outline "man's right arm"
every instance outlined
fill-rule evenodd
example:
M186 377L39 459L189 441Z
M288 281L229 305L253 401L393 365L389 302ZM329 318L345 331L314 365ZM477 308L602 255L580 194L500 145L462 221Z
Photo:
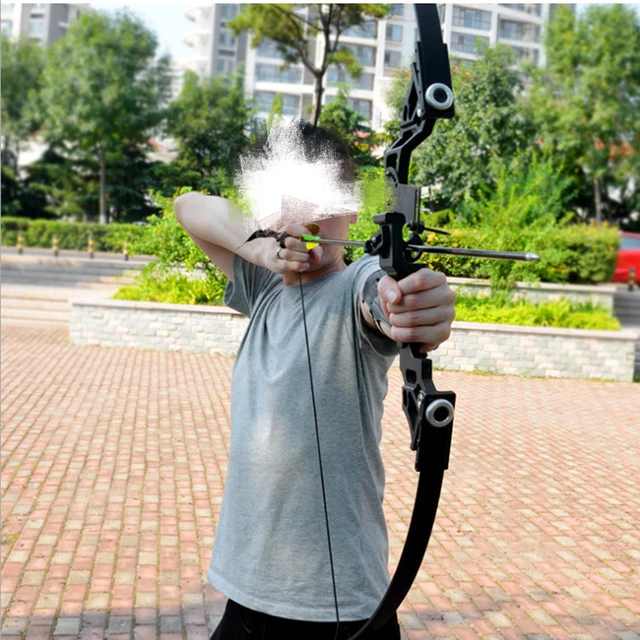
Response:
M244 245L248 234L242 223L242 213L235 203L217 196L208 196L195 192L189 192L178 197L174 202L175 217L194 242L216 266L218 266L229 279L233 280L233 262L234 254L238 254L252 263L261 265L260 257L264 249L264 240L260 239Z
M297 272L307 269L303 265L309 261L309 253L303 243L297 239L302 233L311 233L307 228L299 225L287 225L286 231L297 237L287 238L285 242L287 249L283 250L281 258L276 259L277 245L273 239L267 238L256 239L249 243L245 243L249 235L242 222L242 213L236 204L227 199L215 196L208 196L195 192L189 192L178 197L174 202L175 217L194 242L220 270L233 282L233 259L235 254L254 264L278 273L284 273L289 270ZM310 252L317 261L322 252L317 248Z

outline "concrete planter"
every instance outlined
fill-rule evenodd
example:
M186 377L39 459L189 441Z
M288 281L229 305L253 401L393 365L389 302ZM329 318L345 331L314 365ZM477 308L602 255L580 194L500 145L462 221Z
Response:
M607 332L454 322L451 338L432 354L435 366L450 370L473 371L543 377L588 378L630 382L633 378L635 343L640 337L636 331ZM167 304L72 297L69 336L73 344L127 347L158 350L172 350L196 353L220 353L233 354L237 351L247 326L247 318L225 307Z

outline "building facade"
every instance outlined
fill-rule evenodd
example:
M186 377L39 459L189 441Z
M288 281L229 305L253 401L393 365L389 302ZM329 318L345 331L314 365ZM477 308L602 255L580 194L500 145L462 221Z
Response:
M65 35L72 22L82 13L90 10L89 4L11 3L3 3L0 8L1 14L1 32L15 40L21 37L27 37L40 43L44 46L48 46Z
M242 65L245 75L246 94L255 98L259 109L258 118L265 118L271 109L276 93L281 95L283 112L286 117L310 117L314 97L314 77L301 63L282 70L282 58L274 42L265 41L256 49L250 47L247 33L235 39L226 22L235 17L240 9L240 4L208 4L189 9L184 15L194 23L194 28L183 40L194 49L194 57L183 65L204 77L230 74ZM378 131L391 115L384 99L395 72L411 62L418 33L413 4L392 4L390 13L385 19L373 21L341 33L341 44L352 50L362 68L361 78L355 79L336 67L330 67L326 74L323 104L327 104L338 94L338 83L347 82L351 87L349 100L350 107L365 117L372 127ZM543 67L546 63L542 41L542 31L550 15L550 4L456 4L438 4L444 39L452 56L467 60L478 59L483 43L493 46L499 42L511 47L519 61L534 62ZM323 52L323 40L320 33L310 44L311 55L319 65ZM306 18L314 5L299 5L301 13Z

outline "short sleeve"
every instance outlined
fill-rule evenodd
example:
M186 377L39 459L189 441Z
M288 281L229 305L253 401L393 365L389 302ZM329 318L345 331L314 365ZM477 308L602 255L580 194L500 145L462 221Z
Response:
M376 329L368 326L362 316L362 311L360 305L361 296L368 278L380 269L379 262L376 257L370 256L364 256L347 267L354 270L350 274L353 279L353 311L356 324L359 342L368 344L376 353L382 356L390 356L395 357L398 353L398 343L381 333Z
M276 282L281 277L263 267L259 267L235 254L233 262L233 280L228 280L224 296L224 304L250 318L260 296L268 287Z

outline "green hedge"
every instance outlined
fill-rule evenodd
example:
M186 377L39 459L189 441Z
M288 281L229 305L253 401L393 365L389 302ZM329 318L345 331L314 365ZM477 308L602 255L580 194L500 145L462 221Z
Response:
M51 248L54 234L58 233L60 250L88 251L88 236L93 235L95 251L119 253L123 251L124 240L128 237L131 242L141 239L145 234L145 227L139 225L118 223L102 224L92 223L65 222L15 217L1 217L2 242L3 246L17 246L18 231L23 231L24 235L25 247Z
M534 326L616 331L620 329L620 322L611 315L606 308L590 303L575 303L565 299L536 303L526 300L496 302L489 297L458 293L456 300L456 321L496 324L509 324L523 326Z
M516 244L504 244L494 229L479 228L458 230L449 228L450 236L428 232L425 237L427 244L451 247L527 252L537 253L540 257L539 261L531 263L505 261L431 254L423 256L422 261L428 266L449 276L469 278L491 279L497 270L508 270L516 281L548 282L570 284L596 284L610 282L614 271L619 240L618 229L606 226L598 227L588 225L571 225L549 229L545 233L528 234L526 229L521 230ZM378 229L369 213L360 215L357 223L351 227L349 238L355 240L366 240ZM361 248L348 248L347 255L349 260L355 260L364 253Z

